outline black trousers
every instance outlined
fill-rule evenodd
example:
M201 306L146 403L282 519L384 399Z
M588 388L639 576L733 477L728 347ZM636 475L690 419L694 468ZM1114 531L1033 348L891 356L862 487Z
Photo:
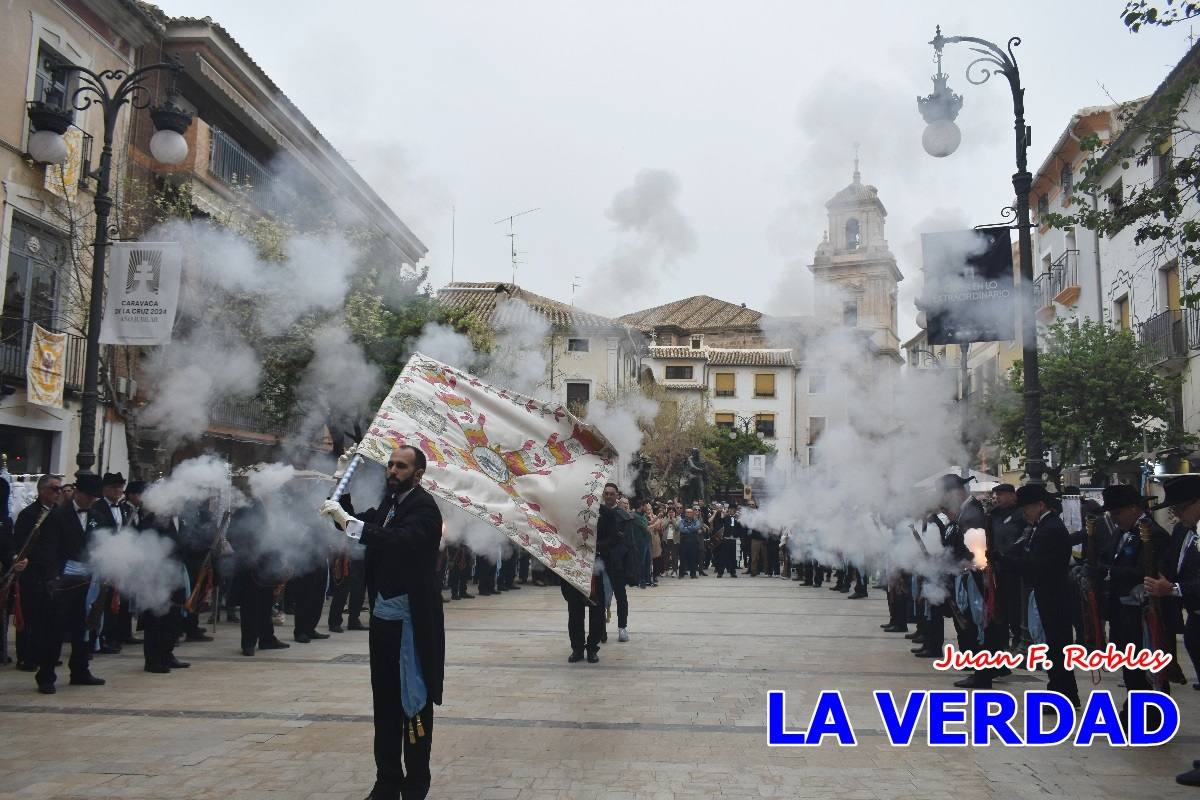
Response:
M251 649L275 641L272 616L273 610L274 587L257 585L250 572L242 572L235 576L236 592L241 602L240 625L242 650Z
M404 716L400 688L400 657L403 627L403 621L386 621L372 616L369 632L370 667L374 716L374 754L378 773L372 796L391 797L400 796L407 800L422 800L426 797L431 780L429 764L431 751L433 720L433 706L430 702L417 714L425 733L413 742L408 737L408 719Z
M70 642L71 648L68 664L71 676L86 675L89 671L90 647L86 639L86 597L88 584L84 583L77 587L54 593L45 592L44 614L39 616L35 634L37 642L38 668L36 679L39 685L46 683L53 684L56 680L55 666L61 655L64 639Z
M623 628L627 627L628 614L628 600L626 580L623 576L610 576L610 581L612 585L613 593L613 597L616 603L617 609L618 628Z
M560 585L561 591L568 604L568 631L573 652L580 652L586 650L593 653L598 651L602 636L606 628L605 610L601 602L589 605L584 595L577 589L564 580ZM588 626L585 640L584 619L585 609L587 610Z
M679 577L683 579L685 571L693 577L696 577L698 572L698 562L700 543L697 534L683 536L680 546L680 562Z
M1058 692L1066 696L1078 707L1080 701L1078 687L1074 671L1066 669L1063 665L1063 654L1062 649L1073 642L1073 629L1070 609L1064 607L1068 601L1069 595L1064 594L1039 603L1038 608L1046 638L1046 644L1049 649L1047 656L1050 663L1047 690Z
M516 578L518 557L519 558L518 554L514 553L501 561L499 573L499 586L505 588L509 588L513 586Z
M129 643L133 638L133 618L127 597L121 593L119 597L118 611L114 612L111 608L111 594L108 598L110 604L103 612L102 638L105 643L119 647L123 643Z
M736 541L732 538L723 538L715 557L715 566L718 577L727 571L731 576L736 576L737 572L736 555Z
M1020 575L996 572L996 601L998 614L1004 617L1006 638L1005 647L1018 644L1022 639L1022 622L1024 615L1023 602L1023 595Z
M190 586L194 588L199 577L204 562L207 556L207 549L198 551L184 551L183 556L183 562L189 577ZM184 613L182 619L182 625L184 632L190 635L204 633L199 623L199 608L193 613Z
M327 565L323 559L315 568L294 578L291 582L289 588L295 603L294 614L294 636L306 635L315 631L320 619L324 602L327 579Z
M144 611L138 616L143 632L143 653L146 666L161 666L172 660L182 620L178 608L172 608L160 614L150 611Z
M476 571L478 582L478 587L481 594L490 594L496 592L496 566L495 562L483 556L476 557Z
M349 574L339 582L333 582L328 617L328 626L333 627L341 626L344 612L352 625L358 625L363 608L365 592L365 562L361 559L351 559L349 563Z
M941 653L944 648L945 636L945 628L944 624L946 608L946 604L935 604L930 608L927 603L927 612L921 623L922 639L922 645L925 650Z

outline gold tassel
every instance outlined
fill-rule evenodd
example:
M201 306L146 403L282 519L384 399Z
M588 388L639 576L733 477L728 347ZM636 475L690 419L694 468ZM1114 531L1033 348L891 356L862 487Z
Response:
M418 738L422 738L425 736L425 732L419 713L415 720L415 724Z
M415 728L411 720L408 727L408 739L410 744L415 744L416 742Z

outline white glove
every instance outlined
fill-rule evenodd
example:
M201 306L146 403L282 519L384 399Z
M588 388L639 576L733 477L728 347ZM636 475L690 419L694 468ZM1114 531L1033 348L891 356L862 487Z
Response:
M322 505L320 509L320 514L330 517L340 530L345 531L350 520L355 519L349 514L348 514L338 501L327 499Z

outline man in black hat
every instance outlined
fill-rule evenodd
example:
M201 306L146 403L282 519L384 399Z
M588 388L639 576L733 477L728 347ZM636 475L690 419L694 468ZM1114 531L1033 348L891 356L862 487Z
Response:
M1074 672L1063 667L1063 648L1071 643L1072 632L1069 602L1070 597L1068 572L1071 556L1071 548L1068 531L1054 508L1054 499L1040 483L1019 487L1017 494L1017 503L1030 527L1014 554L1008 556L1032 591L1048 651L1047 657L1050 662L1048 689L1064 695L1078 708L1080 702L1078 688Z
M101 477L91 474L78 474L72 499L54 508L46 520L35 546L30 554L30 566L36 566L38 574L49 576L47 589L53 605L53 624L39 625L35 633L38 670L35 676L39 693L55 694L56 673L54 668L60 656L64 637L72 643L69 664L71 685L104 685L104 680L93 675L89 668L89 650L86 640L86 599L91 576L85 560L94 521L89 518L89 510L102 493Z
M1114 485L1104 488L1102 509L1106 518L1106 527L1111 527L1115 534L1109 542L1108 548L1099 550L1100 561L1109 574L1106 615L1110 623L1110 641L1120 649L1132 644L1139 648L1143 645L1142 609L1141 599L1133 593L1135 588L1143 585L1145 574L1142 564L1142 544L1138 522L1144 520L1152 529L1151 545L1160 563L1166 559L1170 536L1145 512L1146 500L1133 486ZM1122 677L1127 690L1149 690L1151 686L1146 671L1124 668ZM1095 536L1099 536L1101 527L1098 523ZM1095 542L1098 548L1103 546L1103 542Z
M105 602L101 632L99 653L112 654L120 653L122 644L141 644L142 640L134 636L131 611L128 598L119 594L115 588L106 586L101 592L97 602ZM132 523L134 510L124 499L126 481L122 473L104 473L102 480L102 496L89 508L89 516L94 522L96 528L104 528L115 531ZM115 611L112 604L113 594L117 594Z
M996 584L996 598L997 614L1004 622L1006 636L1005 647L1017 648L1028 637L1023 628L1025 594L1020 575L1009 562L1004 561L1003 557L1012 552L1017 542L1025 531L1025 519L1016 504L1016 489L1012 484L1002 483L992 489L993 506L989 514L991 529L991 548L999 556L993 570Z
M1200 521L1200 475L1182 475L1164 482L1165 499L1153 509L1170 508L1178 521L1171 535L1165 556L1160 562L1160 576L1156 578L1144 577L1143 584L1147 593L1161 599L1161 610L1171 632L1182 631L1182 607L1192 611L1200 611L1200 553L1197 549L1197 525ZM1177 784L1200 787L1200 762L1193 762L1193 769L1176 776Z

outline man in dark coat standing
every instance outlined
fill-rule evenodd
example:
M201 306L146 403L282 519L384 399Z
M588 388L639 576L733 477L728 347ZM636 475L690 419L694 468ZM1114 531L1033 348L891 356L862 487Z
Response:
M1071 548L1068 532L1057 512L1051 506L1053 499L1042 485L1032 484L1018 488L1017 502L1030 526L1016 554L1011 557L1027 584L1032 590L1048 648L1049 672L1048 690L1063 694L1078 708L1080 701L1075 674L1063 666L1063 648L1072 642L1072 631L1068 569L1071 557Z
M619 641L629 641L627 630L628 609L627 580L629 576L628 565L632 555L632 514L618 504L619 488L613 483L606 483L602 493L602 502L597 523L597 556L603 563L603 570L608 577L617 607Z
M348 536L366 546L365 571L372 612L369 634L370 662L375 726L374 749L377 771L376 782L367 800L424 800L431 781L429 765L434 705L442 702L445 649L444 623L437 567L442 525L441 513L432 496L419 485L427 464L424 454L415 447L401 446L393 450L387 468L387 494L379 507L356 517L338 501L328 500L321 508Z
M35 676L39 692L52 695L56 690L55 666L60 656L64 639L71 642L69 664L71 685L103 685L105 681L90 673L88 648L86 640L86 598L91 578L85 560L91 530L95 524L87 513L102 492L100 475L78 474L73 499L52 509L29 559L34 574L46 580L52 615L48 625L39 623L35 631L38 670Z

